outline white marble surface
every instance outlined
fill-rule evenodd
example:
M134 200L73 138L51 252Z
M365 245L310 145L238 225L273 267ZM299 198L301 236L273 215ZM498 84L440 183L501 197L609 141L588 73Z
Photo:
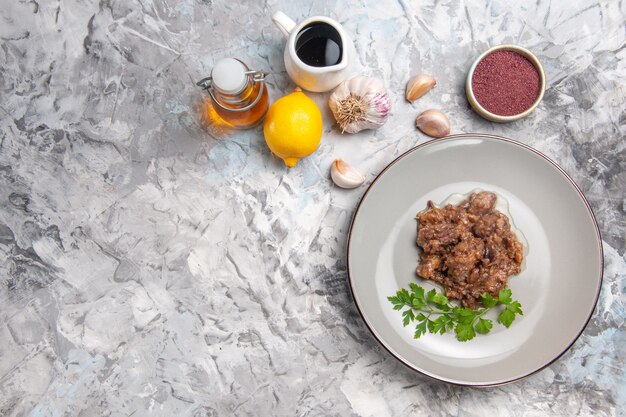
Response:
M390 1L386 0L233 2L225 0L32 1L6 2L0 14L0 416L405 416L486 416L620 416L626 408L625 253L626 125L626 3L622 1ZM361 321L348 290L345 262L347 231L352 214L365 187L346 192L333 187L327 175L332 159L343 156L368 174L368 182L398 154L427 139L412 126L416 112L429 107L441 108L452 118L452 132L489 132L524 141L552 157L577 181L594 207L604 238L605 274L600 303L585 333L559 362L523 381L494 389L470 389L438 383L407 370L377 344ZM207 74L217 58L239 56L252 67L271 71L270 93L273 100L293 89L282 62L282 39L269 18L278 9L298 20L320 13L338 19L354 37L360 73L382 76L393 97L395 113L382 129L347 137L337 133L323 95L311 95L324 109L324 138L318 152L289 171L266 149L260 128L217 141L198 125L194 106L203 94L193 83ZM491 45L515 42L537 53L549 77L545 99L531 117L505 126L486 122L469 110L463 91L464 75L474 57ZM403 90L409 74L424 71L437 76L437 88L412 106L404 101Z

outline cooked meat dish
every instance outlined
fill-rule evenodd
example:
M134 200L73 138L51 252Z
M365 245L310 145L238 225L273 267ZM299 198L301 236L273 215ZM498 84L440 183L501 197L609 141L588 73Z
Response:
M508 217L494 208L498 197L493 193L484 191L471 194L468 199L461 202L456 206L448 204L439 209L429 200L427 209L417 214L418 226L417 244L422 248L419 258L419 264L416 271L419 276L442 285L448 298L460 301L463 306L470 308L476 308L482 294L487 293L497 297L500 290L507 286L508 276L520 273L523 256L523 248L511 229Z

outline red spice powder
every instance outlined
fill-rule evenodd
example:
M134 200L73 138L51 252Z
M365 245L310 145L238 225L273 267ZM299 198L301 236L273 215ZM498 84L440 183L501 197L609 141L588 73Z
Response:
M488 55L478 63L472 77L472 89L475 97L479 104L488 111L497 115L508 116L520 114L532 106L540 93L540 78L537 69L527 58L517 52L506 50L498 50Z

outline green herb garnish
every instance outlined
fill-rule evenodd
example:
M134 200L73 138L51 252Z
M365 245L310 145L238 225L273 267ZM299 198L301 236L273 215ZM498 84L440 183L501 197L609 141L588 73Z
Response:
M484 307L474 310L452 304L445 295L433 289L427 292L418 284L410 283L410 292L404 288L398 291L395 296L387 297L397 311L408 308L402 312L404 327L408 326L411 322L416 322L414 338L417 339L427 332L442 334L449 330L454 330L457 340L463 342L473 339L477 333L484 334L489 333L493 326L493 320L482 318L487 312L498 306L502 308L497 320L501 324L508 328L513 322L518 314L523 315L520 302L512 299L512 293L510 289L504 289L499 292L498 299L486 293L481 296L481 303Z

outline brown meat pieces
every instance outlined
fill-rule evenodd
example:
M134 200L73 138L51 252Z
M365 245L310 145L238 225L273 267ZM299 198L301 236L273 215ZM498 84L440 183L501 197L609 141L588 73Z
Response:
M497 198L496 194L489 192L472 193L468 199L455 206L449 204L441 208L437 208L429 201L427 210L417 214L418 232L417 244L422 248L417 273L420 277L441 284L449 298L459 300L464 307L476 308L481 295L485 293L497 296L500 290L507 286L508 276L520 273L523 256L523 248L512 231L507 216L494 209Z

